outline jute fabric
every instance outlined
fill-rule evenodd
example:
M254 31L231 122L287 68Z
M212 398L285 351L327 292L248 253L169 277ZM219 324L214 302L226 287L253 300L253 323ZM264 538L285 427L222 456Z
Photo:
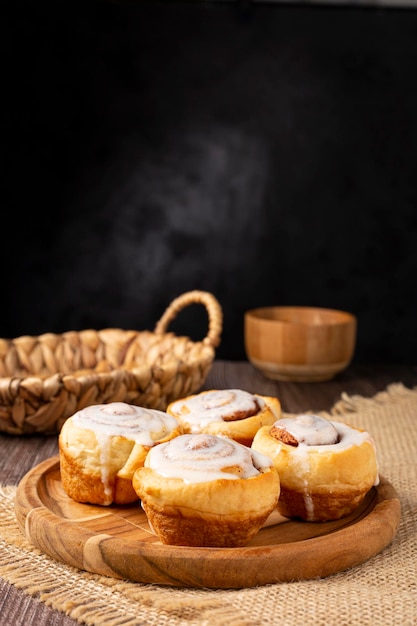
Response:
M56 562L30 545L17 526L13 510L16 487L4 485L0 488L0 575L12 584L50 606L66 613L81 624L112 626L227 626L306 626L362 626L387 625L416 626L417 619L417 388L409 389L397 382L373 398L343 395L330 413L334 418L368 430L376 441L381 474L394 486L400 497L402 509L400 526L391 544L374 557L359 566L324 579L278 584L239 590L181 589L139 584L86 573Z

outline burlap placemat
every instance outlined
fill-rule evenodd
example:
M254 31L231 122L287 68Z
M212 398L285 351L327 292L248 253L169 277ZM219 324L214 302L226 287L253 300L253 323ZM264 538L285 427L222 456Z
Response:
M15 486L0 487L0 574L4 579L53 608L63 611L81 624L112 626L200 626L211 625L222 626L307 625L322 626L387 625L416 626L417 620L417 388L408 389L399 383L388 386L387 390L370 399L343 394L331 412L334 418L368 430L376 440L381 474L389 480L401 497L402 517L398 531L392 543L380 553L362 565L324 579L276 584L241 590L204 590L171 588L133 583L86 573L56 562L30 545L17 526L13 510Z

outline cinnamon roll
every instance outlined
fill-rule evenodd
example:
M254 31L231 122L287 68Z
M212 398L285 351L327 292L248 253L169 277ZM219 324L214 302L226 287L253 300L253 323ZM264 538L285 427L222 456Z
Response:
M348 515L358 507L372 487L378 484L379 478L375 444L369 433L338 422L333 422L319 416L307 414L294 417L283 418L275 422L272 427L268 426L261 428L256 435L252 445L253 449L270 457L279 474L281 487L278 509L283 516L300 518L307 521L325 521L339 519Z
M279 493L279 477L270 459L261 454L228 438L207 434L185 434L151 449L142 468L137 469L133 477L133 486L141 501L151 527L163 544L214 547L235 547L247 544L255 535L277 504Z
M175 418L161 411L148 409L120 402L89 406L79 411L65 421L59 435L59 445L61 480L65 492L73 499L80 502L104 505L130 503L138 499L132 485L132 478L136 469L142 465L150 448L181 434L181 428Z
M250 446L256 432L264 425L271 424L281 416L281 406L279 400L274 397L263 396L238 389L227 389L223 390L209 390L172 402L167 408L167 412L177 418L183 428L184 433L194 434L203 433L227 436L242 444Z

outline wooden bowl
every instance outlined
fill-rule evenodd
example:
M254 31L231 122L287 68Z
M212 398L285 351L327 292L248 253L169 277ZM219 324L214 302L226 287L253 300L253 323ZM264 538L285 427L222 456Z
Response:
M303 382L316 382L329 380L348 366L352 359L355 347L357 322L355 316L348 312L338 310L314 307L294 306L278 306L253 309L246 312L244 318L244 333L245 349L248 360L268 378L286 381Z

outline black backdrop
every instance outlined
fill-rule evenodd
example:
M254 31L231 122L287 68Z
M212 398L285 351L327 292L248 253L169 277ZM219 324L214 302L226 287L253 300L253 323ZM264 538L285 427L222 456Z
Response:
M356 361L416 363L417 185L417 10L323 6L205 2L39 2L2 5L2 127L3 175L0 337L114 326L151 330L173 298L189 289L205 289L215 294L224 309L224 330L218 358L243 359L243 314L247 308L275 304L304 304L347 309L359 316ZM191 307L180 315L171 329L197 339L205 335L206 319L203 308Z

